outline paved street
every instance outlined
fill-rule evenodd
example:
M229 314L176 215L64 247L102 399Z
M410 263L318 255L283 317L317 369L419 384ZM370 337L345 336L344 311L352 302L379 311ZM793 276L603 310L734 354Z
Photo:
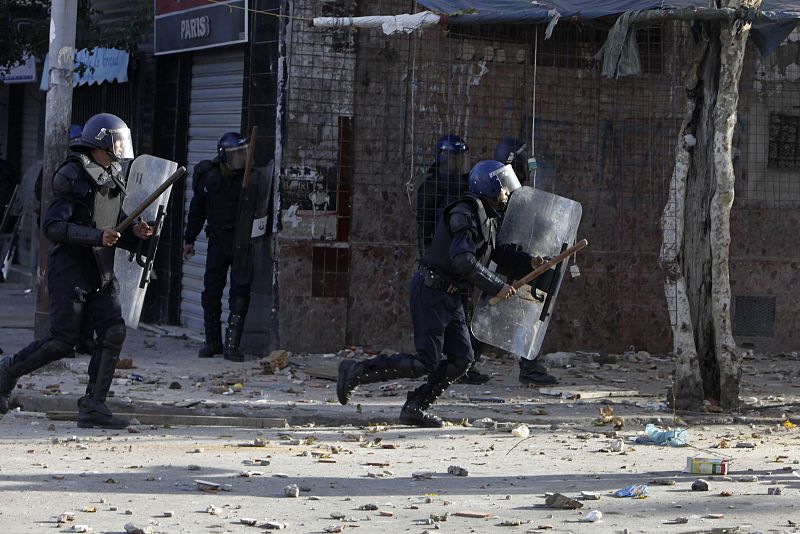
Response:
M484 386L456 385L434 408L455 424L440 430L420 430L393 424L412 380L359 388L350 406L335 403L334 381L325 379L343 357L364 357L358 348L325 355L293 354L278 374L264 374L258 358L241 364L195 357L199 341L181 328L153 327L129 332L121 357L131 359L131 368L118 370L111 406L118 413L137 413L143 420L126 432L82 430L66 419L84 389L88 358L80 355L21 380L13 398L25 408L0 419L0 533L73 532L84 524L97 532L121 533L136 526L146 532L254 532L285 523L288 532L334 532L358 528L360 533L401 531L417 533L435 529L453 532L623 532L694 532L736 526L743 532L793 532L800 486L797 439L800 433L790 422L797 404L796 354L749 355L745 363L742 414L684 414L678 421L664 403L672 366L668 356L633 351L616 355L581 352L549 356L561 390L520 387L516 380L516 362L496 358L483 366L494 378ZM21 286L0 285L0 348L11 354L32 340L33 295ZM688 447L676 448L633 444L649 422L666 427L678 422L688 430ZM691 491L699 475L683 473L688 455L732 459L728 477L707 476L709 491ZM647 499L614 498L618 489L663 478L673 479L674 485L649 484ZM576 500L583 508L572 510L545 506L549 491ZM530 431L529 439L513 434L510 430L523 422ZM593 509L602 512L600 523L585 520ZM467 470L468 476L447 473L451 465ZM295 484L298 497L285 496L285 487ZM596 492L600 500L585 500L581 491ZM481 418L492 418L488 428L479 428ZM242 524L242 518L255 520L255 527ZM219 485L202 488L197 479Z

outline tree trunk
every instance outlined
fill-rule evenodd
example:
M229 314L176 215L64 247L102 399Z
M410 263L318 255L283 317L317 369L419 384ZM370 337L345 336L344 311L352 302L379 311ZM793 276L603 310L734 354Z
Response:
M687 106L679 137L669 198L662 216L663 240L660 261L666 275L665 290L673 326L673 340L676 363L674 400L677 410L700 410L705 399L719 403L724 410L737 409L741 371L741 354L733 339L730 312L729 250L730 238L730 212L734 197L734 176L732 162L732 138L737 116L738 86L750 24L741 20L702 23L703 32L687 81ZM715 7L758 7L760 1L720 0Z

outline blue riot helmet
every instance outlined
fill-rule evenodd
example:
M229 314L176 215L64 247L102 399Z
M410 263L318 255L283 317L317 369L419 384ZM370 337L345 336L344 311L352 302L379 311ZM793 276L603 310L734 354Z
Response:
M79 141L82 135L83 127L77 124L71 124L68 130L68 138L71 144L72 143Z
M469 173L469 188L470 192L480 197L488 199L497 199L500 203L500 209L504 212L507 202L507 195L502 199L499 198L503 190L506 190L508 194L521 187L521 185L511 165L507 165L495 160L483 160L476 164Z
M526 151L526 143L516 138L502 138L495 148L494 159L501 162L512 166L517 176L523 180L527 175L527 163L528 157Z
M125 122L114 114L102 113L91 117L83 127L80 137L72 143L72 147L81 147L90 149L95 148L103 150L116 161L126 161L134 158L131 134L130 130Z
M245 168L248 156L248 143L247 139L237 132L227 132L221 136L217 144L217 148L219 160L232 170L241 170Z
M437 173L448 175L462 175L469 173L469 164L468 147L464 140L458 135L451 134L439 138L436 144L436 161Z

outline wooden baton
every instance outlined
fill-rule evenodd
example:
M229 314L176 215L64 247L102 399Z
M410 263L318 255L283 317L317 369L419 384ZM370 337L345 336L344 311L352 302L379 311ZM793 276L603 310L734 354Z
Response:
M512 287L516 290L533 280L551 268L587 246L588 246L588 242L586 239L582 239L574 245L558 255L552 258L519 280L513 283ZM503 300L495 296L490 299L490 304L494 305Z

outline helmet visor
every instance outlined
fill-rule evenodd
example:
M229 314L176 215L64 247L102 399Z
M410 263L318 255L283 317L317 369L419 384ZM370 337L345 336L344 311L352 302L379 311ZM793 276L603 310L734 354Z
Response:
M134 160L134 154L130 130L126 128L111 131L112 149L112 153L115 158L120 161Z
M459 175L468 174L470 170L470 165L469 154L467 151L455 152L443 152L440 156L439 172L450 175Z
M507 164L502 167L490 173L490 176L498 178L503 187L507 189L509 193L510 193L521 187L521 184L511 165Z
M241 170L245 168L248 157L248 145L243 145L238 147L224 149L225 159L226 165L233 170Z

